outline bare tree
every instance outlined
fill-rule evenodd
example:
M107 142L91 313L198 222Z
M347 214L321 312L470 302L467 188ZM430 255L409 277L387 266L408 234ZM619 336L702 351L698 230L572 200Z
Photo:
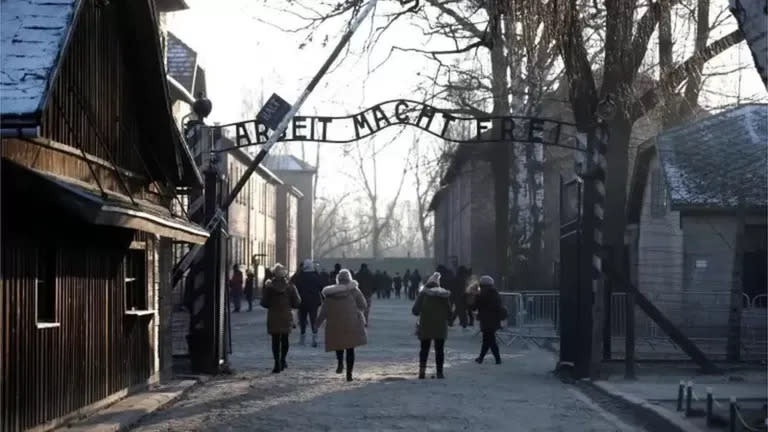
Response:
M362 242L370 236L371 232L366 225L354 222L344 213L352 210L344 206L349 203L350 194L343 194L332 198L317 198L314 210L314 224L315 230L313 240L313 248L316 257L321 258L334 256L350 250L350 248Z
M420 148L418 140L414 140L412 148L410 165L414 181L416 200L416 207L415 211L418 222L419 233L423 251L423 256L428 257L432 256L432 250L434 230L434 219L429 207L432 198L439 189L441 177L446 168L451 148L441 150L435 147L424 149Z
M382 202L379 186L381 179L379 175L380 166L379 157L382 151L387 148L388 144L380 145L374 140L367 144L356 143L347 155L355 162L356 174L350 177L359 184L363 196L368 206L368 211L364 221L370 228L371 257L376 258L382 257L382 240L389 232L392 227L392 222L396 206L401 194L407 172L407 166L403 166L398 182L397 188L392 199ZM384 168L390 175L398 170L389 167Z

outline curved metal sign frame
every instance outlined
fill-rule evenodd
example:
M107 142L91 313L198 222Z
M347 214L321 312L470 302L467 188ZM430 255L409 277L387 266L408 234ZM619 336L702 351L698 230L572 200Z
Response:
M575 129L575 124L558 120L527 116L488 116L474 117L456 116L446 111L421 102L407 99L395 99L383 102L356 114L344 116L295 116L279 141L284 142L315 142L344 144L368 138L380 131L393 126L414 126L442 140L458 143L487 143L496 142L519 143L535 143L581 151L586 151L579 146L560 144L564 128ZM229 136L234 139L236 148L262 145L269 139L270 129L265 123L257 119L213 126L220 131L229 130Z

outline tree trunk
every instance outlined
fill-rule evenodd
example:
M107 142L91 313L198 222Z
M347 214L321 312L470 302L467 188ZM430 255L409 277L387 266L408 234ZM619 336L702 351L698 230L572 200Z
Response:
M491 165L494 184L494 204L496 241L495 248L495 266L502 290L506 285L509 263L508 249L509 239L509 196L510 174L510 143L504 142L493 143L491 154ZM502 16L495 1L491 0L488 6L488 14L490 19L488 28L492 43L491 56L492 76L493 116L502 116L509 113L509 104L507 92L508 82L506 73L507 67L501 23Z

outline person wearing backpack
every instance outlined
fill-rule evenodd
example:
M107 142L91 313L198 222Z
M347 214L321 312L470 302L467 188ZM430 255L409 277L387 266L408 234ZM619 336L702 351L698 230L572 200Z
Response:
M501 297L495 287L495 283L492 277L485 275L480 277L479 282L479 292L474 301L473 308L478 311L477 317L480 324L482 335L482 343L480 355L475 361L480 364L483 362L485 356L490 348L497 364L501 364L501 358L496 338L496 333L501 327L501 321L506 319L507 312L502 303Z

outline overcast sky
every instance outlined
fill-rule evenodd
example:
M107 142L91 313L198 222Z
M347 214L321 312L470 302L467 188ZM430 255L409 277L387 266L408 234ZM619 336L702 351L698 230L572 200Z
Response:
M288 5L287 0L187 0L190 10L171 14L168 21L169 29L199 53L201 64L206 71L208 94L214 105L210 120L225 123L243 120L243 100L258 99L263 92L265 99L274 91L292 104L337 42L344 25L342 20L331 21L316 33L312 41L306 41L307 32L287 33L268 23L283 27L294 27L302 23L292 16L275 10L276 5ZM321 83L300 111L307 115L347 115L386 100L412 97L423 76L433 71L434 65L416 54L396 53L376 72L369 75L370 68L384 60L393 44L404 46L418 46L424 42L421 33L404 20L388 31L372 52L362 53L362 46L371 28L369 19L359 30L352 42L351 52ZM741 88L742 97L754 99L755 95L765 99L765 89L756 72L751 70L709 80L701 102L706 108L736 103L737 89ZM352 187L346 175L352 168L337 165L342 150L340 146L325 144L321 150L321 189L332 187L336 190ZM439 145L433 139L409 129L389 148L381 161L393 172L401 171L403 158L415 137L425 145ZM750 53L743 42L738 50L734 48L720 56L707 67L711 70L727 70L738 64L753 64ZM390 175L380 180L381 189L392 192L397 184ZM375 135L381 144L395 137L395 127ZM306 144L307 159L313 163L315 144ZM727 0L713 0L713 12L727 4ZM728 27L723 27L722 32L735 25L734 17L728 17ZM291 152L299 154L300 145L292 144ZM403 197L413 200L406 189ZM321 44L327 34L327 47Z

